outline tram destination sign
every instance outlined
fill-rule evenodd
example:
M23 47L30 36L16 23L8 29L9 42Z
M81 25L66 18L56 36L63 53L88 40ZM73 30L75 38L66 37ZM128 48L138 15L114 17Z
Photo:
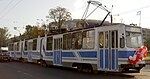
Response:
M126 27L126 31L135 32L141 32L141 28L135 27Z

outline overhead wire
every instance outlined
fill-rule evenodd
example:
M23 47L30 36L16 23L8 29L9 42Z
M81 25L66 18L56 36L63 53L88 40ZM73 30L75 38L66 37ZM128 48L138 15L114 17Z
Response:
M7 9L7 13L6 11L5 14L1 16L0 15L0 19L4 18L7 14L11 11L22 1L24 0L21 0L19 1L12 7L8 10Z
M3 8L0 12L0 13L5 12L5 11L10 5L14 0L11 0L7 5L7 6Z

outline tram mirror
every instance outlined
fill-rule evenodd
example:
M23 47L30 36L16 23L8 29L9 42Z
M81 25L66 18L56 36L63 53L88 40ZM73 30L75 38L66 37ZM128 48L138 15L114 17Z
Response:
M120 34L120 38L124 38L124 34L122 34L124 33Z

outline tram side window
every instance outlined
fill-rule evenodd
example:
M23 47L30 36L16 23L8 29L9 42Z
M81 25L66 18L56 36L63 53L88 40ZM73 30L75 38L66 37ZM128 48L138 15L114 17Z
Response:
M9 44L8 47L8 51L12 51L11 46L13 44Z
M17 43L15 43L14 46L14 50L17 51Z
M16 46L16 50L19 51L19 46L20 48L19 43L19 41Z
M105 48L108 48L108 32L109 31L105 32Z
M33 42L28 42L28 47L27 45L28 50L32 50Z
M115 46L115 32L113 31L111 32L112 36L111 35L112 39L111 37L112 41L111 40L112 43L111 44L113 49Z
M66 50L71 49L71 33L63 35L63 49Z
M63 35L63 50L66 50L67 48L67 38L68 34L64 34L66 35Z
M33 42L32 46L33 44L33 50L36 50L37 48L37 39L34 39Z
M23 51L23 43L21 43L21 51Z
M27 41L25 41L25 45L24 49L26 52L27 48Z
M76 32L72 34L72 49L81 49L82 47L82 32Z
M83 48L88 49L94 48L94 38L95 34L94 36L94 30L89 30L91 31L84 31L83 34Z
M8 44L8 51L11 51L11 44Z
M8 46L8 50L11 51L13 51L13 44L9 44Z
M125 46L125 40L123 35L122 33L122 37L120 39L120 48L124 48Z
M14 48L14 44L11 44L11 49L13 52Z
M102 48L104 47L104 33L102 32L100 32L99 37L99 47Z
M118 31L116 30L114 31L112 31L111 34L112 44L111 42L112 48L118 48Z
M116 31L116 48L118 48L118 31Z
M53 37L48 37L47 40L47 50L52 50L53 42Z
M58 45L57 40L58 39L54 39L54 48L56 51L57 47L56 45Z
M62 38L59 38L59 49L62 49Z

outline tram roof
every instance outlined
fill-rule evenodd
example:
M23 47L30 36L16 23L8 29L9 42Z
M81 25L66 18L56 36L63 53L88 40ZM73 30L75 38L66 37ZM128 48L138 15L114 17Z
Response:
M121 23L111 23L113 24L110 23L104 24L101 26L100 26L97 24L94 25L94 23L88 25L93 25L89 27L79 28L68 30L64 28L63 28L59 30L58 30L54 29L56 30L51 30L51 33L47 34L47 36L50 36L60 34L72 32L77 31L89 29L100 27L105 27L110 26L121 25L132 26L134 25L128 25ZM34 37L32 38L24 39L27 40L36 38L38 37ZM44 37L46 35L42 35L39 37ZM134 27L138 27L140 26L136 26ZM18 39L18 41L19 41L19 40ZM17 41L16 40L16 42L17 42Z

